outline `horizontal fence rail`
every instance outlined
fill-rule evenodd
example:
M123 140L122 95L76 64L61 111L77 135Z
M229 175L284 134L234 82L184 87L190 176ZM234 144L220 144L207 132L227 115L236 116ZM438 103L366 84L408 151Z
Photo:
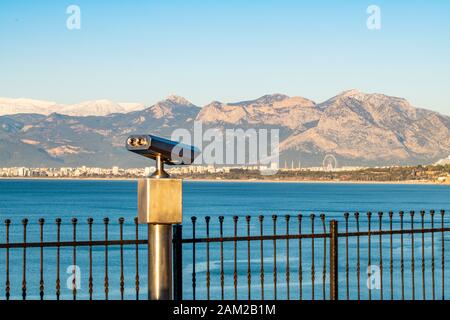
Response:
M348 300L385 300L444 299L448 296L446 278L450 264L446 243L450 229L446 226L447 216L445 210L431 211L345 213L340 215L310 214L260 216L209 216L186 218L184 224L175 226L173 242L174 299L210 300L231 299L242 300L264 299L309 300L341 299ZM6 219L0 233L0 269L4 285L3 299L147 299L147 271L148 258L146 226L138 225L137 218L128 220L121 218L95 221L91 218L63 221L58 218L50 222L43 219L15 221Z

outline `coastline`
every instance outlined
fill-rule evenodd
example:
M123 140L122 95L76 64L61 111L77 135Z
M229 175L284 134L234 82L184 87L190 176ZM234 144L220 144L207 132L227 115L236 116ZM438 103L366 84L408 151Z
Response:
M295 180L285 179L286 180L279 179L203 179L193 178L195 179L185 178L184 181L195 182L205 182L212 183L216 182L218 183L222 182L227 183L281 183L314 184L377 184L400 185L435 185L450 186L448 183L441 183L432 181L420 180L389 181L363 181L359 180L351 181L327 180ZM70 181L134 181L139 178L124 178L126 177L109 178L89 177L83 178L55 177L57 178L49 177L0 177L0 181L3 180L37 180Z
M413 180L397 181L349 181L325 180L279 180L275 179L271 180L260 180L256 179L252 180L234 179L221 180L213 179L186 179L186 181L203 182L234 182L257 183L293 183L316 184L378 184L417 185L446 185L450 186L449 184L440 183L436 182L428 181L417 181Z

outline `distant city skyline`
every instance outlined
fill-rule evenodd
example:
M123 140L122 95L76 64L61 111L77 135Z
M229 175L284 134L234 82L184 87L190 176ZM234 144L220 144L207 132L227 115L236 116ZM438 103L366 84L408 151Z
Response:
M319 181L354 182L359 181L372 182L401 182L450 184L450 174L446 168L450 162L445 162L425 167L419 166L404 166L370 167L346 166L337 168L321 167L303 167L281 168L273 176L261 175L261 166L215 166L211 165L203 166L178 166L166 168L170 175L187 179L200 179L212 181L228 180L259 181L267 180L267 176L276 181ZM67 179L130 179L138 177L148 177L155 171L155 167L127 168L121 168L117 166L106 168L81 166L77 167L45 168L14 167L4 168L0 167L0 179L19 178L33 178L40 179L44 178Z
M217 99L224 102L239 101L274 93L282 93L291 96L300 95L320 103L338 92L353 88L366 92L374 92L406 98L414 106L434 110L450 116L450 59L450 2L435 1L340 1L322 0L309 2L264 0L258 1L152 1L57 1L43 0L30 2L25 0L9 1L0 0L0 97L18 98L22 97L68 104L91 100L106 99L118 102L138 102L150 105L172 94L180 95L200 106ZM368 9L373 4L381 10L380 30L372 30L367 27ZM67 29L67 19L72 15L66 11L71 4L80 8L80 30Z

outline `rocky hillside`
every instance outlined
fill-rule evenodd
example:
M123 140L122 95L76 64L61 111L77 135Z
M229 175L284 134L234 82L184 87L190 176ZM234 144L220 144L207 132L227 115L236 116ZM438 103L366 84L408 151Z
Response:
M267 95L257 99L233 103L213 102L201 108L178 96L172 96L149 107L138 104L115 103L103 100L62 107L58 104L22 99L19 106L11 106L10 99L0 98L0 139L0 167L17 166L77 166L81 165L105 167L115 165L126 167L146 165L147 162L125 151L124 142L128 134L145 132L169 137L176 128L192 129L195 120L202 121L205 126L221 129L230 128L279 128L281 133L281 163L300 160L303 166L320 165L325 155L333 154L341 165L379 165L432 163L450 155L450 118L435 112L413 107L404 99L378 94L367 94L352 89L321 103L316 103L303 97L289 97L281 94Z
M316 125L306 130L298 128L281 144L281 151L292 154L303 154L305 158L314 158L318 155L333 154L347 163L357 164L361 163L374 165L384 164L428 163L450 153L450 118L431 111L412 107L405 99L391 97L380 94L366 94L352 90L341 94L315 106L321 113Z

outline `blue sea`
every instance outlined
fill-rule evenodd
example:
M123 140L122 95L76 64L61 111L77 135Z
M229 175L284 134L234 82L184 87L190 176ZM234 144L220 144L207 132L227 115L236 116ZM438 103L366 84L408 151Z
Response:
M387 211L405 211L404 228L411 228L409 210L417 211L413 227L420 228L419 210L426 210L425 227L430 227L429 210L447 209L446 222L450 212L450 186L428 185L302 183L208 182L190 182L183 183L184 195L183 201L184 211L183 237L192 238L191 216L198 216L196 237L205 237L205 216L211 216L211 236L219 236L218 216L225 215L224 236L234 235L232 216L239 216L238 235L247 236L246 216L251 215L250 235L258 235L260 231L257 215L266 215L263 227L264 234L273 234L272 214L278 215L277 233L285 233L288 226L290 234L298 232L297 214L303 214L302 233L311 233L311 213L316 214L314 233L323 232L323 226L318 214L326 214L325 228L328 232L330 219L338 219L340 232L344 231L344 212L351 212L349 228L355 229L354 212L360 211L361 230L367 230L367 211L373 212L372 229L379 228L377 212L385 211L382 223L383 229L388 227ZM39 241L39 218L44 218L44 241L56 241L56 218L62 218L62 241L73 240L71 218L77 217L77 240L86 240L88 236L87 218L94 218L93 239L104 239L103 217L110 217L109 239L119 239L118 218L125 217L124 239L134 239L135 232L133 219L136 215L136 181L70 180L2 180L0 182L0 220L11 219L10 242L19 242L23 240L22 218L28 218L27 241ZM277 299L286 299L288 285L291 300L300 298L299 240L278 240L276 254L271 241L264 242L264 298L274 298L274 255L277 262ZM422 240L420 235L410 236L404 235L405 297L410 300L414 281L416 298L422 298ZM327 296L329 276L327 263L323 282L324 241L316 238L314 246L315 252L314 297L321 300L323 285ZM39 299L39 248L27 250L26 277L28 299ZM302 243L302 294L304 299L312 299L312 241L304 239ZM11 298L21 299L23 249L10 249L10 264ZM248 273L247 241L237 245L238 299L248 299ZM47 247L44 251L44 283L46 299L55 299L56 263L56 249ZM135 299L135 246L124 246L125 299ZM251 299L261 299L260 272L260 242L256 241L250 244ZM119 299L120 264L118 247L111 247L108 259L109 299ZM196 295L198 299L206 299L206 246L199 243L196 247ZM94 299L104 299L104 248L93 249ZM445 243L444 270L450 275L450 243L436 234L435 291L436 297L441 297L441 240ZM183 246L183 294L186 299L193 298L192 273L194 268L191 243ZM218 244L210 244L211 298L220 299L220 252ZM77 248L76 264L79 268L81 282L77 291L79 299L87 299L89 269L88 248ZM233 299L234 243L226 243L224 249L225 299ZM72 272L72 248L63 248L61 252L61 299L71 299L72 290L65 285ZM357 298L356 249L355 238L349 241L349 282L350 298ZM400 266L400 236L393 238L394 298L401 299ZM366 299L370 296L367 284L368 251L367 238L361 239L361 298ZM383 262L383 297L389 299L389 237L383 237L381 245ZM431 238L427 234L424 239L426 298L431 298ZM346 293L345 262L345 240L341 237L339 245L339 295L344 298ZM146 299L146 247L141 245L139 251L140 299ZM4 300L6 249L0 249L0 297ZM377 237L373 237L371 249L371 266L380 267L380 246ZM380 283L371 278L372 298L379 299L381 292ZM5 242L5 225L0 227L0 242ZM146 227L140 225L140 237L145 239ZM394 229L400 227L397 213L394 218ZM440 214L436 213L435 223L440 224ZM285 215L291 215L290 223L286 225ZM289 269L289 286L286 279L287 265ZM412 252L415 274L412 278ZM286 252L289 245L289 260Z

